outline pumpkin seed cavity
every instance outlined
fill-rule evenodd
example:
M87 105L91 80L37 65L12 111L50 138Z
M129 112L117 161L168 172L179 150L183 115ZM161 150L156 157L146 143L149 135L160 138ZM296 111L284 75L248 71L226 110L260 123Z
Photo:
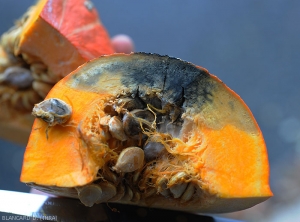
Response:
M151 203L151 199L155 202L155 197L160 196L174 199L181 203L196 201L204 194L199 185L199 179L189 170L186 158L174 149L179 139L182 142L185 132L192 129L184 123L183 114L184 110L181 106L184 102L173 104L167 102L163 103L158 94L154 92L141 97L137 94L124 94L95 105L83 120L79 124L77 128L79 136L94 155L99 164L98 178L93 183L80 187L73 188L78 193L78 197L84 205L91 206L96 203L107 202L138 202L142 200ZM72 107L64 101L56 98L51 98L35 105L32 112L34 116L43 120L48 124L48 128L57 124L64 125L72 115ZM98 152L103 153L103 148L106 154L97 159ZM73 198L74 190L69 194L62 193ZM53 186L51 189L58 190Z
M195 179L191 172L186 167L185 160L180 154L171 151L176 144L173 139L178 137L182 134L181 130L184 122L182 115L184 110L181 106L183 101L179 104L163 103L158 94L153 93L142 96L129 93L123 94L104 102L98 107L104 107L101 111L97 111L92 115L88 114L88 117L82 121L78 129L79 133L83 140L89 147L94 152L106 146L106 154L104 166L100 168L98 175L100 179L93 182L93 184L100 184L104 182L110 183L115 191L110 192L116 195L105 201L136 202L142 199L147 202L158 195L161 196L175 199L182 203L190 202L199 198L199 179ZM93 200L96 198L82 197L82 193L79 192L79 197L85 205L86 200ZM88 201L88 206L93 205Z

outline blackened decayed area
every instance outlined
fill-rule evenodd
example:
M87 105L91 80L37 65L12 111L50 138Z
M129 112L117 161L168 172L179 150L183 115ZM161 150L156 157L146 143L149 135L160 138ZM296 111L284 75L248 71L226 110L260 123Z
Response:
M203 103L207 101L205 97L203 96L205 91L211 91L211 87L209 81L209 74L205 70L198 68L191 64L174 58L170 58L169 66L164 91L164 97L171 102L175 103L181 99L183 93L184 93L185 103L185 107L190 107L194 104L199 104L196 106L200 107Z
M150 88L158 88L163 89L162 93L163 97L162 100L166 102L175 103L183 99L183 96L185 102L184 107L190 107L197 103L197 108L200 108L203 103L211 101L212 89L213 87L208 74L206 70L198 68L191 64L175 58L153 54L145 54L139 53L132 56L134 60L136 56L136 61L134 64L124 65L123 69L124 75L121 82L126 86L132 85L133 82L137 86L146 86Z
M156 54L137 53L129 55L122 55L114 56L107 62L97 67L97 62L94 61L89 64L95 64L95 66L82 67L80 72L72 76L73 87L79 85L83 89L89 91L96 88L99 83L98 81L103 73L111 75L112 77L117 73L122 73L121 81L123 86L127 87L133 93L138 91L140 95L145 94L145 89L157 89L161 90L162 99L163 103L173 103L182 105L181 101L184 101L183 107L192 107L199 109L203 103L212 101L212 94L213 84L206 70L179 59L163 56Z
M134 85L135 86L145 86L150 88L163 89L164 87L165 78L167 74L168 64L168 56L161 56L152 54L138 53L137 54L131 55L132 59L129 64L124 64L122 68L124 77L122 79L122 83L126 86ZM138 87L141 88L143 87Z

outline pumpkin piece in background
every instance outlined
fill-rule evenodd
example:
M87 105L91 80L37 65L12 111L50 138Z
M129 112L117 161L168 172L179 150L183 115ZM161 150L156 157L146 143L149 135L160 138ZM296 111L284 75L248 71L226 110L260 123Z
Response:
M0 118L0 137L6 139L24 144L27 142L33 119L30 115L33 105L39 102L44 98L55 83L82 64L87 61L105 54L111 54L114 52L108 35L100 20L97 12L90 1L86 0L56 0L50 1L44 0L40 0L36 5L32 6L16 24L16 25L7 32L3 34L1 39L0 64L0 99L1 103ZM6 69L10 67L20 67L28 69L30 71L32 79L28 87L21 89L2 78ZM18 78L26 78L22 73L18 73Z
M128 55L117 54L98 58L83 65L57 83L45 99L58 99L70 105L72 109L72 114L67 122L49 127L49 123L36 118L25 153L21 176L21 181L39 190L61 196L78 198L89 207L103 199L107 201L177 210L216 213L223 213L246 209L266 200L272 196L269 184L269 168L267 151L262 134L250 110L238 95L205 69L177 59L153 54L137 53ZM83 195L82 190L89 189L91 185L95 186L97 191L105 189L112 194L111 199L104 198L100 192L90 192L93 198L87 194ZM145 158L152 149L155 156ZM118 119L112 125L110 119ZM117 137L123 134L127 137Z

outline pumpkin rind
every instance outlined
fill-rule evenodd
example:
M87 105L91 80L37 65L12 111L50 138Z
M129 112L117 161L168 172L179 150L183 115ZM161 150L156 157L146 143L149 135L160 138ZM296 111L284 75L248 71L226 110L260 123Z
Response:
M152 54L135 53L130 55L119 54L95 59L85 64L60 81L48 94L47 98L58 98L70 104L73 110L71 118L65 126L56 125L50 128L47 139L45 133L48 124L40 120L35 121L25 154L21 177L21 181L48 192L63 196L77 197L73 187L80 187L98 180L109 158L115 158L110 153L105 137L100 137L96 143L91 131L86 131L87 127L94 121L93 116L96 112L98 116L105 116L104 107L106 102L111 99L127 93L137 92L137 96L142 96L155 92L164 104L181 104L183 112L180 132L174 133L166 141L171 142L172 146L166 146L167 150L175 159L156 159L156 165L147 173L168 177L168 172L161 171L165 165L173 163L178 165L174 167L186 175L175 180L176 172L172 173L173 178L169 179L168 187L173 179L177 183L181 181L192 181L193 185L197 187L194 194L197 198L185 200L167 197L158 194L147 196L151 189L146 187L142 197L138 202L122 199L117 202L183 210L205 212L227 212L245 209L261 202L272 196L269 184L269 168L266 148L261 131L249 109L239 97L216 77L212 75L205 69L174 58ZM143 175L139 183L139 188L143 189ZM158 176L155 184L160 184ZM183 197L189 197L187 192Z

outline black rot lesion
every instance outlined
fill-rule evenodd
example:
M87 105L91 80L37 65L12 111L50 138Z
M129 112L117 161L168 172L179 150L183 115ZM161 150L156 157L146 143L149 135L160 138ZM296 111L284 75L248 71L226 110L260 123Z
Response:
M174 104L179 107L182 107L184 103L186 98L185 97L185 90L183 86L181 88L181 94L180 94L178 99L175 100Z
M211 91L212 90L210 90L206 88L204 88L200 93L199 91L199 96L205 100L203 101L209 102L213 102L213 95Z

